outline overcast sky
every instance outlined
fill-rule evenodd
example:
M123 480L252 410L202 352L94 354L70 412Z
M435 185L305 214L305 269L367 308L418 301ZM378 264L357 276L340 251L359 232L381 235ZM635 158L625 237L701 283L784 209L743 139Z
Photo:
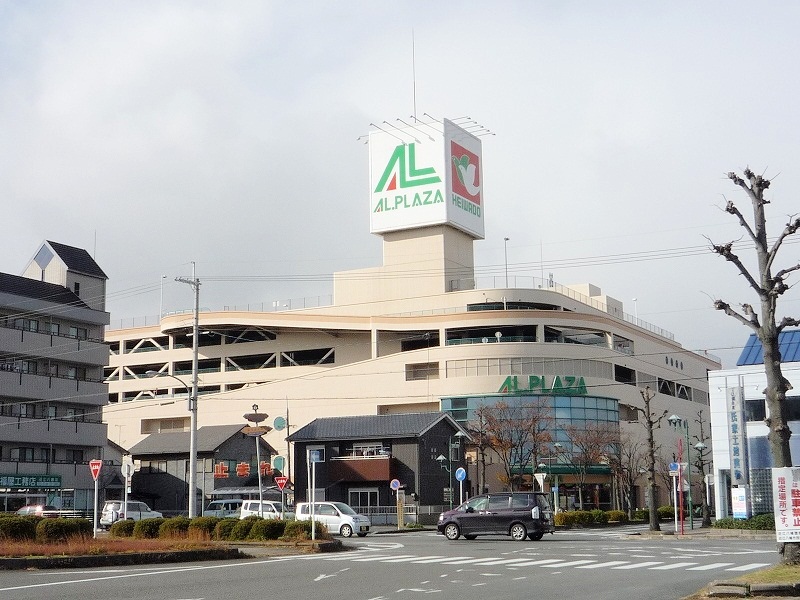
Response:
M707 350L733 363L750 331L710 307L717 296L733 304L756 301L732 267L705 250L709 243L739 239L744 233L721 209L727 197L750 213L749 201L724 175L748 166L775 179L770 190L770 231L775 236L799 206L800 181L797 60L799 53L800 4L785 2L459 2L34 2L1 0L0 5L0 193L6 216L0 238L0 272L20 273L45 238L88 249L108 275L111 322L157 314L163 297L164 311L192 307L192 289L173 280L190 274L194 260L201 283L201 306L215 308L331 294L331 272L381 264L381 239L369 233L368 147L357 139L375 124L427 113L438 119L468 117L494 133L482 137L486 239L475 243L477 265L503 283L505 236L510 277L550 276L562 284L592 282L625 304L625 311L671 331L687 349ZM798 292L786 294L782 313L799 316ZM796 245L786 245L780 267L798 262Z

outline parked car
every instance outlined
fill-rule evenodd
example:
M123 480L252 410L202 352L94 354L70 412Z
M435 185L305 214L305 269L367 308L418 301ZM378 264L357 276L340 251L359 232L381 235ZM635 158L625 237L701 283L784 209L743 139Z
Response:
M26 505L17 510L15 514L22 516L29 515L44 516L44 513L53 513L53 517L57 515L55 514L58 510L55 506L45 505Z
M239 511L242 509L243 499L226 499L224 500L215 500L211 501L203 512L203 516L230 517L239 516Z
M100 527L107 528L119 520L134 520L136 521L149 518L158 518L163 516L161 512L152 510L146 503L138 501L128 501L126 509L123 509L124 501L116 500L111 500L104 503L99 521Z
M523 541L527 538L535 541L541 539L545 533L553 533L555 529L553 513L550 506L547 494L539 492L506 492L502 493L486 494L473 497L458 507L440 514L437 526L438 532L445 535L448 540L456 540L462 535L469 540L475 539L478 535L493 534L510 535L514 540Z
M241 506L240 514L240 518L245 518L249 516L260 516L266 519L280 519L282 512L284 520L294 520L296 514L283 506L281 502L268 500L258 501L260 500L244 500ZM261 506L259 509L259 502L261 502Z
M355 533L360 537L366 536L370 529L371 523L368 517L358 513L348 505L341 502L326 501L314 503L314 520L323 523L331 533L338 533L345 537L350 537ZM311 519L310 504L306 502L301 502L296 505L296 519L301 520L307 520Z

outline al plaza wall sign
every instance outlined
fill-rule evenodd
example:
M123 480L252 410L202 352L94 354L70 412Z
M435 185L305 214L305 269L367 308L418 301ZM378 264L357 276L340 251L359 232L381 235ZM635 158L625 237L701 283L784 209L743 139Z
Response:
M549 395L574 396L580 396L589 394L583 377L569 376L555 376L549 379L545 376L534 375L520 376L513 375L505 378L497 393L512 394L523 392L532 392Z
M42 474L21 475L13 474L0 474L0 488L13 489L57 489L61 488L62 481L60 475L48 474L50 475Z

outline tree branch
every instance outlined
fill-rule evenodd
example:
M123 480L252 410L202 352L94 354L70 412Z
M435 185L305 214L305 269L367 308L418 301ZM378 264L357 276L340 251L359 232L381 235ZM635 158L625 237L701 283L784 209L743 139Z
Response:
M772 263L777 253L785 238L794 234L800 227L800 218L794 218L793 222L790 216L790 220L773 245L769 253L769 259L767 265L767 269L771 268Z
M795 327L800 325L800 320L790 317L784 317L778 325L777 330L779 333L787 327Z
M713 307L717 310L721 310L730 316L757 332L760 327L758 317L749 305L745 305L745 311L749 314L750 318L747 318L731 308L729 304L721 300L716 300Z
M757 241L757 237L751 228L749 224L735 205L732 201L727 201L725 209L726 212L733 215L737 217L741 226L745 229L753 241ZM745 184L743 189L749 190Z
M737 266L738 270L746 279L751 287L756 291L760 298L765 298L767 293L752 276L736 254L732 252L733 242L729 242L724 245L718 245L712 244L712 250L727 260Z

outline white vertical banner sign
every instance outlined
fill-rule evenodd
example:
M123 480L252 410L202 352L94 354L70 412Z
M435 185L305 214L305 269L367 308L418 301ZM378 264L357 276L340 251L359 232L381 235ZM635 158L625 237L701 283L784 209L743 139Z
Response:
M800 542L800 468L786 467L782 468L772 468L773 501L777 542Z
M744 413L744 391L742 385L727 389L727 405L729 446L731 481L732 486L746 485L749 483L746 427Z

